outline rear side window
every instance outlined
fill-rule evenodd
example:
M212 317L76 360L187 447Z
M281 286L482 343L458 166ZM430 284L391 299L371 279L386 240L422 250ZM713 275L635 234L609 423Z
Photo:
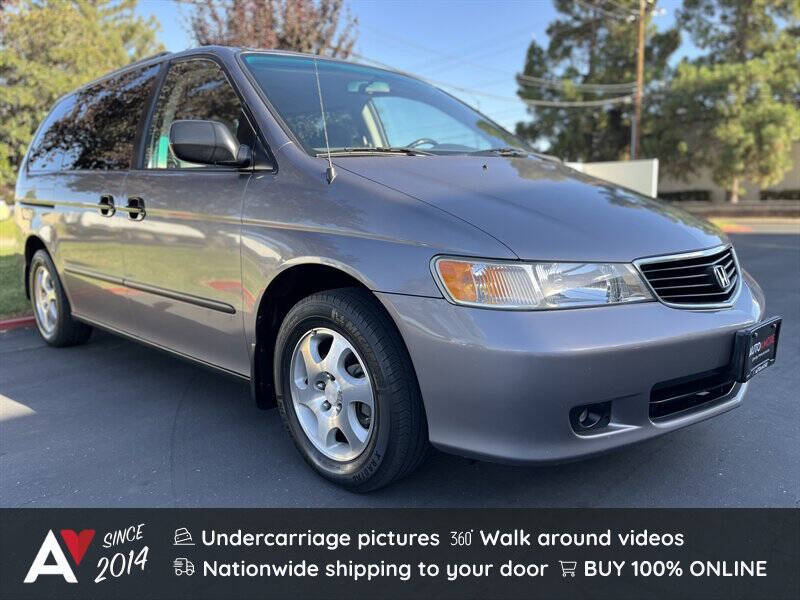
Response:
M70 96L65 98L55 106L42 125L39 134L31 146L27 164L28 171L34 173L51 172L60 170L62 162L63 149L59 135L59 132L63 130L67 121L71 117L75 104L75 96Z
M156 65L122 74L99 85L83 89L61 101L49 115L31 149L28 160L28 169L32 172L41 172L76 169L128 169L131 165L137 129L160 67Z
M62 169L98 169L109 170L130 168L133 155L137 128L160 66L156 65L148 68L124 73L99 85L84 89L77 94L71 117L66 120L60 134L63 151Z
M147 169L201 168L205 166L178 160L172 152L169 143L169 130L173 121L186 119L209 120L222 122L240 143L253 147L255 139L253 131L243 112L241 102L221 68L215 62L204 59L195 59L172 64L160 91L149 134L145 160Z

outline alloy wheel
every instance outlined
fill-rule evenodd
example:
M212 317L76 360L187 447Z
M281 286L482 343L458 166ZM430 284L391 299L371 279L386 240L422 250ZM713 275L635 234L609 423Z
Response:
M34 282L34 304L36 313L37 321L43 333L47 336L51 335L57 326L58 318L58 308L56 291L53 279L48 270L43 265L39 265L36 269L33 280Z
M299 340L293 352L290 367L290 391L297 418L306 436L321 453L334 460L344 462L357 458L367 446L374 431L375 398L371 382L363 361L351 343L341 333L325 328L316 328L306 332Z

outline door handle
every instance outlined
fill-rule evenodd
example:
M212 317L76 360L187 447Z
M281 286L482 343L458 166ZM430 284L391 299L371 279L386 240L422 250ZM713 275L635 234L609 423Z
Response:
M99 211L101 215L106 217L110 217L114 215L116 211L113 196L109 195L103 195L98 203Z
M128 215L131 220L140 221L144 219L146 215L144 199L137 197L128 197L127 209Z

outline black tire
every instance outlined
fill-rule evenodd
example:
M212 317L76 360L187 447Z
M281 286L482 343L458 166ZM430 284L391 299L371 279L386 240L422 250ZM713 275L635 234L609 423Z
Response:
M278 332L273 368L277 402L284 425L291 435L296 446L307 462L322 476L353 491L366 492L381 488L407 475L419 466L427 454L429 448L427 424L417 379L405 345L393 323L378 300L368 291L355 288L342 288L314 294L300 301L289 311ZM307 437L299 422L288 385L292 353L301 337L315 327L329 328L345 336L363 359L372 384L375 404L374 429L367 446L359 456L347 462L333 460L318 450Z
M37 250L33 256L28 271L28 286L31 302L39 333L46 343L55 347L71 346L85 343L91 335L92 327L73 318L69 301L65 294L56 269L48 253L44 250ZM35 288L34 279L39 268L46 269L52 281L56 299L57 315L55 326L51 331L47 331L41 322L36 306Z

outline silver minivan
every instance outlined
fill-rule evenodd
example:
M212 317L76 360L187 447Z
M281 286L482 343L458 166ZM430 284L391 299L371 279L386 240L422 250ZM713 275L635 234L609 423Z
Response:
M763 291L739 265L732 245L717 229L673 207L586 176L534 151L494 122L436 88L406 74L286 52L206 47L142 61L87 85L59 100L38 130L18 174L15 218L24 242L25 282L42 338L55 347L87 342L93 327L101 327L251 381L253 400L264 408L276 405L300 453L322 476L356 491L373 490L410 473L431 447L486 460L536 463L574 459L652 437L725 412L741 403L750 378L774 361L781 319L766 320Z

